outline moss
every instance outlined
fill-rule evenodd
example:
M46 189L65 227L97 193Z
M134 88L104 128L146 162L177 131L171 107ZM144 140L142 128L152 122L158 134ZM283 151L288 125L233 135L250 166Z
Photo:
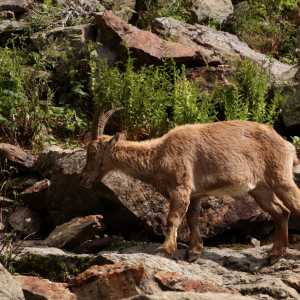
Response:
M27 275L40 276L56 282L64 282L68 280L71 276L74 276L82 272L92 265L92 261L94 260L94 257L65 257L52 255L46 256L48 257L29 254L30 255L25 255L12 262L11 265L14 271L21 274Z

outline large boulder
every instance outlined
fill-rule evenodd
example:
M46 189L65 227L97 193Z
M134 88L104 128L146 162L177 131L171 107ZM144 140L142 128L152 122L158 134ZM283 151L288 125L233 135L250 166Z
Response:
M25 300L21 287L18 283L6 269L0 264L0 299L3 300Z
M294 85L298 67L295 65L290 65L282 63L275 59L271 58L252 49L245 43L243 42L236 36L227 32L219 31L207 26L197 24L192 25L170 18L162 17L164 18L157 18L153 23L153 30L162 37L182 44L193 49L206 50L206 54L205 58L208 65L217 62L224 64L228 63L231 64L235 61L243 58L247 58L261 65L265 70L269 72L274 83L279 85L290 84Z
M200 58L195 47L161 39L155 34L148 31L141 30L136 27L129 24L118 17L111 11L106 11L103 13L99 13L95 14L95 19L98 29L98 41L103 44L102 53L112 53L111 56L116 60L128 55L128 49L139 63L157 63L162 61L163 59L172 58L177 62L187 63L188 64L200 62Z
M233 6L231 0L193 0L192 2L191 11L194 16L194 18L197 22L201 22L209 20L213 20L217 22L221 23L227 19L233 12Z
M72 218L79 216L93 214L103 214L109 232L121 232L128 237L128 233L139 233L146 229L148 233L162 236L165 231L166 218L168 210L168 201L151 186L118 171L112 171L105 176L102 182L96 183L92 189L88 190L80 186L79 178L86 161L86 151L82 149L72 150L62 150L56 147L51 148L40 156L36 165L36 170L42 175L50 179L51 184L42 198L35 204L39 206L42 200L54 224L60 224L68 221ZM204 237L213 237L230 230L237 232L242 236L252 235L256 232L263 233L261 226L270 220L261 210L250 196L236 198L227 197L217 198L210 197L202 201L203 212L201 226L201 231ZM179 231L179 240L188 241L188 230L185 220Z

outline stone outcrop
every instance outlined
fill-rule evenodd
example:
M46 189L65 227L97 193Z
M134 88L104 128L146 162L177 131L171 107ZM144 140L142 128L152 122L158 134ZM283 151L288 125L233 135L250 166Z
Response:
M221 23L227 19L232 13L233 15L233 6L231 0L193 0L192 3L191 7L191 11L193 15L196 22L196 23L200 23L204 21L211 20Z
M110 11L106 11L103 13L99 13L95 14L95 19L98 29L98 40L103 44L102 53L106 53L107 57L107 53L111 53L111 56L116 60L128 55L128 49L139 63L155 63L162 62L163 59L172 58L177 62L189 64L199 64L201 60L197 53L197 49L191 45L185 45L178 43L164 40L155 34L148 31L141 30L125 22Z
M0 299L3 300L25 300L21 287L18 283L6 269L0 264Z
M162 37L182 44L189 47L197 48L206 50L206 54L203 58L210 64L217 62L223 64L227 62L231 63L242 58L247 58L257 63L269 72L273 80L273 82L279 85L288 84L295 84L295 78L298 67L294 65L290 65L282 63L275 59L271 59L267 56L251 49L247 44L243 42L236 36L227 32L219 31L207 26L197 24L193 25L187 24L172 18L157 18L153 23L153 30Z

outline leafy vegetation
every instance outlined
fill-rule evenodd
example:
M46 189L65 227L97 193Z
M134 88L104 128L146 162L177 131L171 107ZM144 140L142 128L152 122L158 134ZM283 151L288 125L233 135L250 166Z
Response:
M235 8L235 11L231 23L230 30L249 45L251 47L263 53L268 54L277 59L290 63L296 63L296 54L295 56L296 44L296 31L297 27L292 17L293 11L297 9L298 0L266 0L262 1L256 0L250 0L239 3Z
M137 26L144 28L149 28L153 20L158 17L172 17L179 20L187 22L191 21L191 16L188 9L190 4L189 5L189 0L173 0L169 1L159 0L147 0L145 1L137 1L137 9L139 13L139 17L137 22Z
M239 66L231 84L216 92L216 96L219 103L222 103L226 120L234 119L251 120L260 122L273 123L277 118L280 111L281 103L285 99L281 90L276 90L272 96L268 96L269 90L269 80L267 74L257 65L248 60L244 60Z
M6 48L0 48L0 132L9 142L29 145L33 145L36 150L40 149L45 142L51 142L54 138L52 134L53 130L63 133L68 132L73 132L76 128L76 122L82 122L77 116L76 112L69 107L65 106L61 107L53 105L53 97L54 93L49 85L48 78L41 75L43 71L37 64L30 68L27 64L25 53L20 50Z
M217 86L211 91L201 91L195 84L186 78L185 68L178 69L171 61L160 66L143 67L139 70L134 70L132 60L128 61L124 73L117 67L110 67L104 62L93 58L91 65L91 88L95 104L103 110L108 109L112 106L121 106L125 107L123 116L124 122L123 126L132 137L148 137L160 135L175 125L199 122L212 122L222 115L219 119L240 119L271 123L276 120L280 111L281 103L284 99L283 93L279 90L269 96L269 80L267 74L257 65L248 60L243 61L238 67L237 71L228 86Z

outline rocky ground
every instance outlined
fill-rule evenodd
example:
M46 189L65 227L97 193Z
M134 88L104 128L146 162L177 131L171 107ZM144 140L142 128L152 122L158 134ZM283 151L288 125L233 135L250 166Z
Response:
M3 142L0 146L0 261L0 300L27 299L31 300L140 299L184 299L223 300L256 299L300 299L300 264L299 221L292 217L289 225L291 246L286 257L271 265L267 258L273 227L270 217L261 210L250 196L210 198L202 200L201 232L207 245L202 256L195 263L189 263L184 260L189 231L184 220L178 234L179 248L174 258L159 257L155 250L164 237L168 201L152 187L119 172L112 172L89 190L79 186L79 176L86 162L86 149L63 149L57 146L50 146L37 153ZM170 57L177 63L186 65L189 76L193 79L202 81L206 88L211 88L217 81L227 85L226 77L235 72L235 63L246 57L269 72L271 86L290 88L297 84L298 66L273 58L252 48L234 34L207 25L203 20L221 23L229 20L239 1L222 0L210 1L191 1L191 13L194 21L190 23L170 17L154 17L151 23L151 30L139 27L136 20L142 13L138 1L130 0L106 1L78 1L56 0L60 5L59 16L55 15L49 22L47 13L41 16L36 10L35 1L25 1L6 0L0 2L0 42L5 44L11 37L26 36L24 43L41 54L49 64L56 62L52 70L43 72L43 76L54 79L65 67L67 62L61 62L62 53L70 51L75 55L69 64L75 63L83 48L90 42L97 42L99 55L112 63L124 60L129 50L138 65L159 64ZM300 123L299 112L299 94L287 101L282 109L281 118L288 135L299 134ZM295 174L295 180L300 184L300 167Z
M298 235L291 235L290 242L294 249L290 249L286 257L271 265L267 255L271 245L261 247L259 239L269 238L273 227L268 215L267 217L250 197L236 198L209 198L203 201L201 231L207 243L217 243L242 241L247 244L236 244L232 246L206 247L202 256L194 263L189 263L184 259L188 232L186 224L182 224L179 236L179 249L173 258L164 258L156 254L156 249L159 244L153 244L150 240L162 240L168 206L167 201L150 187L121 173L113 172L91 190L84 190L79 183L79 175L85 163L85 149L63 150L54 146L37 157L17 147L4 143L0 144L1 153L11 164L26 171L21 180L12 181L13 187L22 190L18 204L5 197L1 197L2 217L7 218L9 225L19 234L19 238L2 242L1 257L6 266L15 275L10 275L1 265L0 282L0 299L156 299L300 299L300 252L296 249L300 247ZM299 223L294 220L289 226L296 231ZM115 235L122 235L125 239Z
M270 246L248 248L235 250L225 247L207 247L201 257L194 263L189 263L183 260L185 250L178 250L174 259L165 258L154 254L157 244L143 243L137 243L136 245L119 251L105 251L94 255L76 254L64 251L57 248L40 246L22 247L14 258L14 269L25 272L30 265L30 273L35 275L16 275L12 276L2 268L0 284L3 295L1 299L24 299L22 289L26 299L160 299L275 299L300 299L300 278L299 251L290 249L286 258L280 260L272 266L268 265L267 254ZM51 281L45 279L45 266ZM85 271L81 272L78 266L84 266ZM64 278L64 283L60 281Z

